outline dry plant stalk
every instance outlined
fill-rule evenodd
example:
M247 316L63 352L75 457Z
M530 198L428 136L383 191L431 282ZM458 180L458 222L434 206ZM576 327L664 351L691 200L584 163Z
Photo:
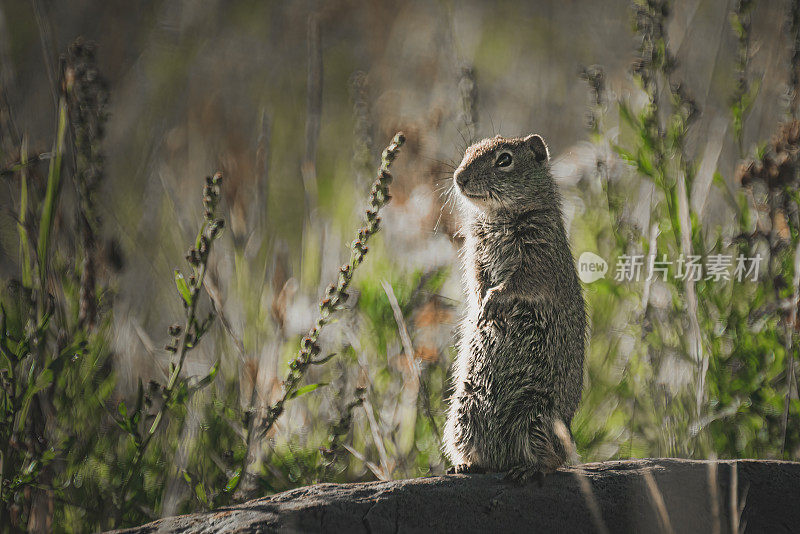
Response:
M318 338L324 326L332 322L334 314L342 309L348 296L347 292L355 270L363 261L368 250L367 243L370 237L378 232L380 220L378 213L391 199L388 190L393 178L389 170L405 140L403 132L398 132L382 155L382 162L376 179L371 188L370 207L365 211L366 224L358 230L358 234L351 246L351 253L349 261L340 267L337 282L328 286L320 303L320 314L315 324L301 341L298 356L289 363L289 371L282 384L282 396L268 407L262 420L256 424L247 439L260 439L270 431L284 410L286 402L298 396L315 390L320 384L312 384L300 388L300 384L309 366L325 364L333 355L318 358L321 349L318 343ZM250 456L245 454L239 475L227 491L232 495L246 476L249 465Z
M664 499L650 470L644 470L644 477L650 498L658 515L662 532L673 534L675 532L671 524Z
M213 242L220 236L224 226L224 219L216 217L216 210L220 195L220 187L222 183L222 174L218 172L211 177L207 177L203 192L204 220L193 247L187 252L186 257L192 273L186 278L179 270L175 270L175 283L184 308L185 320L183 325L172 324L167 331L173 340L164 348L175 356L169 367L169 377L166 385L157 385L160 392L161 402L152 422L142 436L138 428L140 418L141 402L137 402L137 408L129 418L125 404L120 404L119 410L122 420L116 420L118 424L127 430L134 440L136 451L132 465L121 485L118 495L118 521L127 503L128 491L133 478L141 475L140 469L149 445L176 401L176 394L184 384L184 379L181 375L187 353L195 347L211 326L215 315L211 313L204 319L199 319L197 307L206 274L209 257ZM195 391L209 384L215 377L219 367L219 359L208 374L191 387ZM141 384L139 398L143 397Z

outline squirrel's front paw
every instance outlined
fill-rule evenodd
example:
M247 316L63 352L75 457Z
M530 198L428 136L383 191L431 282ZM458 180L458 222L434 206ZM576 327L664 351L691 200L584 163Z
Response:
M488 290L483 300L481 310L478 321L478 327L482 327L489 323L498 320L508 305L508 299L504 298L503 286L497 286Z
M473 464L459 464L448 469L446 474L478 474L485 473L485 470L481 467L477 465Z

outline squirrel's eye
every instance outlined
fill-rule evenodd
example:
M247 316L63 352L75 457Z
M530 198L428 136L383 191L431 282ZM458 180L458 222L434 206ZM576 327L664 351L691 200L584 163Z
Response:
M508 167L512 162L512 155L507 152L503 152L505 153L500 154L495 162L495 167Z

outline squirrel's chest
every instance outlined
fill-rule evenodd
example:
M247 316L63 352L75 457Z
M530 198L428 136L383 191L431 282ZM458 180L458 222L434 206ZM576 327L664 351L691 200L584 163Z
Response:
M473 258L475 262L476 274L481 287L481 294L489 288L503 282L519 263L520 250L516 243L509 238L501 239L488 236L478 241Z

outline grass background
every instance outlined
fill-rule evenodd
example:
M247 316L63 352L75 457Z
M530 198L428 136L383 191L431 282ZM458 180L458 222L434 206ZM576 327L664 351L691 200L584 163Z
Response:
M439 441L449 390L448 377L462 298L451 174L469 141L498 133L510 136L539 132L549 143L575 255L592 250L613 265L620 254L760 254L767 259L758 281L619 283L609 279L585 286L592 321L583 400L572 429L583 462L644 456L798 458L800 441L795 373L798 217L796 198L797 136L779 126L796 117L798 12L787 2L586 2L325 2L33 2L0 1L0 157L4 195L0 195L0 271L6 327L2 515L7 530L85 531L135 524L158 517L216 506L317 481L351 481L422 476L446 471ZM348 290L309 355L334 358L293 372L301 395L272 412L301 341L319 315L318 302L351 253L384 148L399 129L407 138L392 168L391 201ZM172 271L192 272L182 257L219 216L226 227L203 262L206 283L197 290L197 315L188 318ZM63 89L65 66L81 64L63 55L77 35L95 42L96 69L106 84L82 77L75 94ZM208 313L216 318L178 369L176 388L167 389L172 372L171 323L199 326ZM36 251L48 204L54 209L51 244L44 257L26 260L23 231ZM213 219L203 216L204 175L224 172ZM61 102L66 108L64 162L55 166L53 156ZM81 290L90 287L98 311L94 322L81 315ZM52 204L45 193L56 171L61 180ZM97 267L95 283L85 282L87 256ZM142 447L157 413L163 413L151 442ZM47 294L54 295L52 319L48 317Z

